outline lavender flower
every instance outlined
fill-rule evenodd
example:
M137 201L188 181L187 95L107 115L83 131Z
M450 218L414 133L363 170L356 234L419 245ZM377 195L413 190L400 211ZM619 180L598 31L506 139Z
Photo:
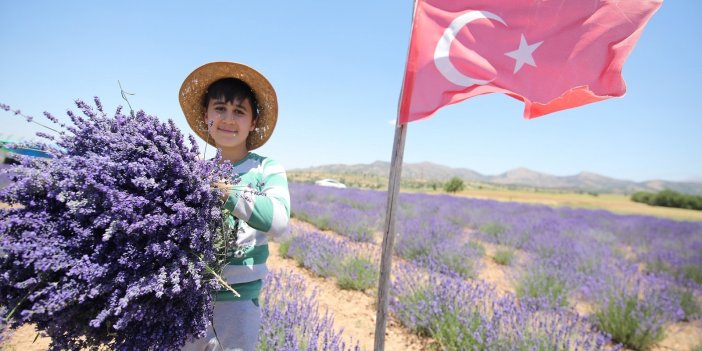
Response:
M343 289L364 290L371 288L376 285L379 273L379 258L376 251L370 244L356 243L354 248L348 240L335 240L321 233L313 231L307 231L292 224L290 237L284 240L286 248L284 252L284 257L289 257L294 259L302 266L308 269L317 275L327 277L331 276L336 277L338 286Z
M570 350L573 345L579 350L618 350L619 346L609 347L605 344L610 341L605 335L593 330L587 321L566 310L556 309L547 311L531 309L528 305L519 304L514 296L510 294L501 296L496 293L493 287L482 282L468 282L462 279L433 272L427 272L410 265L401 265L397 271L391 289L390 311L406 326L418 334L432 337L441 350Z
M259 336L258 350L273 350L286 351L309 350L341 351L352 350L356 351L360 350L358 343L354 346L348 346L342 336L342 332L335 329L333 317L326 312L321 314L316 298L319 291L315 290L309 291L302 277L289 272L273 272L268 275L261 294L262 320Z
M113 116L98 115L85 102L76 102L85 117L69 113L73 123L57 140L53 160L22 158L20 165L12 168L13 182L0 192L0 201L21 206L0 210L0 305L16 310L9 321L13 327L32 322L52 338L51 350L87 348L102 345L111 349L126 350L148 349L177 350L189 339L202 336L212 313L211 289L216 288L216 283L206 271L206 263L214 260L213 237L221 224L219 193L209 185L222 177L225 170L214 162L199 160L197 145L186 146L182 135L173 122L163 123L141 111L134 117L123 116L119 111ZM102 109L97 98L98 112Z
M52 122L56 124L60 123L59 122L57 118L50 113L45 111L44 114L45 117ZM99 101L96 96L96 102L98 102Z
M297 261L300 265L305 267L320 276L326 277L333 276L338 272L341 259L346 256L349 249L347 244L342 241L329 238L318 232L303 232L294 237L288 249L288 255Z
M596 294L597 309L594 314L594 318L602 330L610 334L616 340L636 350L646 350L664 337L664 325L669 322L684 318L684 314L674 293L669 290L670 284L663 278L652 275L638 275L633 266L628 275L609 279Z
M384 199L380 197L378 192L357 190L347 195L343 191L348 189L339 189L329 188L323 192L318 191L319 186L299 184L294 184L296 196L291 198L291 207L295 209L291 216L315 224L320 230L333 230L340 234L348 237L355 241L369 242L374 240L374 233L381 230Z

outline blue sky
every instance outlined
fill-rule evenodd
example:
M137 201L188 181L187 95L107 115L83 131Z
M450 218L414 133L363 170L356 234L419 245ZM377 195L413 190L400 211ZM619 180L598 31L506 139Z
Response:
M176 97L183 79L197 66L212 61L225 60L247 63L266 75L276 88L280 106L279 121L272 139L257 152L276 159L289 169L336 163L354 164L390 160L397 106L408 46L412 9L412 1L191 1L152 2L128 1L0 1L0 101L39 119L45 109L65 120L65 109L73 107L73 99L89 100L97 94L109 111L123 103L117 80L131 95L131 106L164 119L173 119L186 133L190 133ZM699 83L702 79L699 16L702 11L701 1L667 1L651 20L622 71L628 87L627 95L527 121L522 118L523 103L498 93L479 97L440 110L433 118L409 124L405 152L405 163L428 161L453 167L465 167L491 176L519 167L556 175L573 175L585 170L616 178L640 181L654 179L702 181L702 119L699 112ZM0 115L0 138L29 139L40 128L4 111Z

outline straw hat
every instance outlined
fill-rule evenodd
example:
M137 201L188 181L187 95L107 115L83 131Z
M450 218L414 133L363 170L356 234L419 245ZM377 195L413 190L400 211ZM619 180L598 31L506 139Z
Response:
M249 135L246 142L248 150L253 150L265 144L270 137L276 125L278 109L276 93L269 81L261 74L252 68L239 63L229 62L210 62L196 69L187 77L180 88L179 97L180 104L191 129L200 137L211 145L216 146L209 135L207 126L204 120L205 109L202 105L203 98L210 85L221 78L237 78L248 84L254 92L258 105L258 115L255 129Z

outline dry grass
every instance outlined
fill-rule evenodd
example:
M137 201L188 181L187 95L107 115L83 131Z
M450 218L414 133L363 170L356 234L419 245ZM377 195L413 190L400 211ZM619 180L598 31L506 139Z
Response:
M509 201L542 204L552 206L562 206L593 209L601 209L621 214L638 214L682 220L702 221L702 211L662 207L656 207L631 201L628 196L613 194L604 194L596 195L573 193L539 192L533 191L478 189L471 189L458 193L457 195L474 198L491 199L501 201Z

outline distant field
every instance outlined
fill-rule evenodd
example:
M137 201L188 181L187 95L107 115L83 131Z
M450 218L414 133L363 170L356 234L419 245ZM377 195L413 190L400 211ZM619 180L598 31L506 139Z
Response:
M592 194L543 189L515 189L484 184L466 184L467 189L456 195L468 197L506 201L543 204L553 206L563 206L593 209L602 209L621 214L640 214L682 220L702 221L702 211L650 206L645 204L632 202L628 196L616 194ZM289 180L293 182L311 183L315 180L323 178L331 178L336 179L352 187L375 189L387 189L387 178L375 176L326 174L294 171L289 173ZM401 190L405 192L410 192L434 194L445 194L438 183L434 184L437 190L433 190L432 183L409 180L403 180Z

